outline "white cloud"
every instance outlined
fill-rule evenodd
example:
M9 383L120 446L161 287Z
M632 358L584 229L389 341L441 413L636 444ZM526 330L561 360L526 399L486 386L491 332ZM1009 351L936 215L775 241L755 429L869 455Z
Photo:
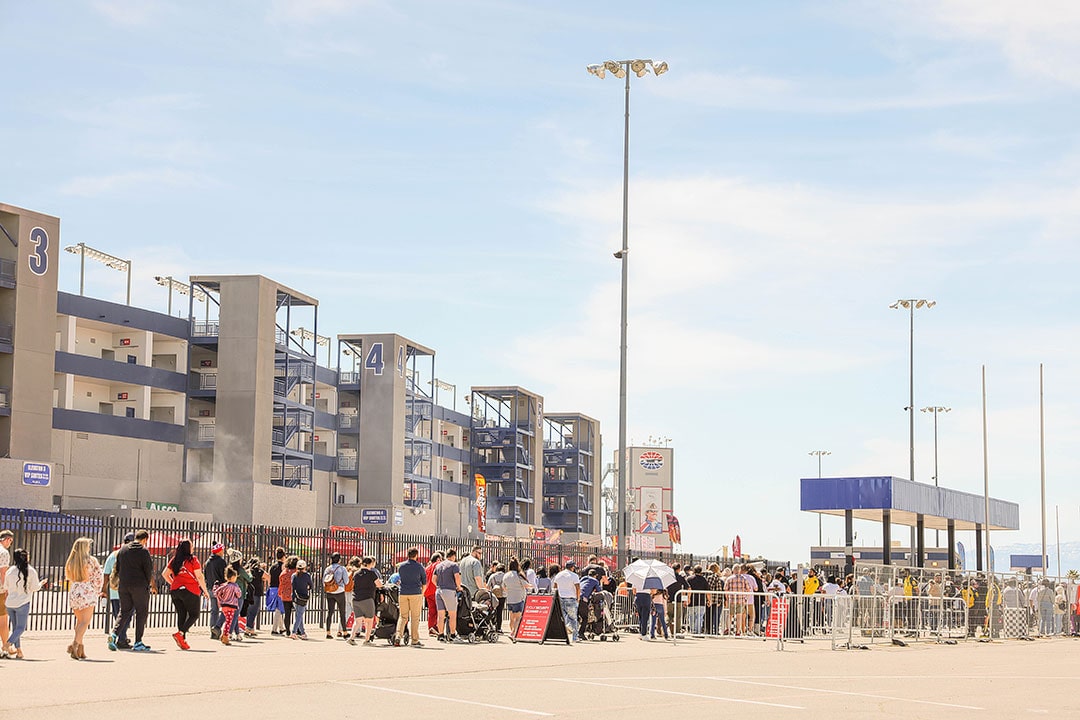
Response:
M128 171L102 175L79 176L62 183L59 188L61 194L85 197L93 197L116 194L138 189L177 188L211 187L217 184L214 180L200 173L189 172L167 167L147 170Z
M857 113L896 110L918 110L1009 101L1012 95L1000 89L966 88L962 91L942 85L939 77L913 72L901 77L878 77L857 81L826 77L801 76L777 77L742 71L731 73L701 72L672 73L647 86L647 92L698 106L790 112L821 113Z
M153 24L163 16L168 9L166 3L150 0L93 0L91 7L113 24L129 28L139 28Z
M294 24L309 25L338 20L344 16L350 15L359 8L378 4L372 0L275 0L271 3L267 16L269 22L277 24Z
M1028 78L1044 79L1074 87L1080 87L1080 11L1080 5L1073 0L1044 0L1034 3L1015 2L1011 0L942 0L938 2L908 2L890 13L893 19L902 24L914 23L924 31L940 37L988 44L996 48L1018 74Z

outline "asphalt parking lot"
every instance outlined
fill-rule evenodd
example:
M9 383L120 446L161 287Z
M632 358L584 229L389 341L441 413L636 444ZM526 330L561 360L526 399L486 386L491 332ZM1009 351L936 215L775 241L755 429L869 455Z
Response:
M1066 638L1030 642L962 643L955 646L919 644L904 648L879 645L870 650L832 651L827 644L789 644L779 653L774 643L751 640L694 640L678 643L642 642L630 635L618 643L585 643L573 646L500 643L446 646L432 641L423 648L392 647L382 642L370 648L321 639L300 641L264 636L225 648L201 633L192 635L193 651L180 652L166 634L147 635L154 653L109 652L101 635L90 636L86 661L76 662L65 656L66 635L24 636L25 661L0 660L0 681L8 692L7 711L23 719L68 717L73 713L143 716L174 711L184 715L275 718L291 718L304 711L349 718L378 713L418 717L521 718L536 717L604 719L691 713L697 718L716 718L748 712L762 718L804 718L809 713L848 718L1012 718L1046 714L1080 718L1076 689L1080 674L1080 641Z

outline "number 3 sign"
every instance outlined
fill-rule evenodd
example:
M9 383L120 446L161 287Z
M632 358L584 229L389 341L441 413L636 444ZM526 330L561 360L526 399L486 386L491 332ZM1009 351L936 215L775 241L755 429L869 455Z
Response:
M30 233L30 242L34 246L28 259L29 268L32 273L39 276L45 275L48 270L48 254L49 240L48 235L45 230L40 227L34 227Z

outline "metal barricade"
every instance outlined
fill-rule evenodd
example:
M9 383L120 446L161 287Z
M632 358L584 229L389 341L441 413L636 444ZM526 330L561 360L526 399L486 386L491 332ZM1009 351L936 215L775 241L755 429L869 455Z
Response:
M788 594L781 598L787 605L787 617L783 629L783 642L794 641L802 642L828 640L833 648L849 645L852 634L853 597L840 594L829 595L818 593L811 595Z
M776 594L753 592L680 590L675 597L671 622L672 637L676 640L690 638L728 638L733 639L776 640L778 650L782 648L784 620L787 614L787 607Z

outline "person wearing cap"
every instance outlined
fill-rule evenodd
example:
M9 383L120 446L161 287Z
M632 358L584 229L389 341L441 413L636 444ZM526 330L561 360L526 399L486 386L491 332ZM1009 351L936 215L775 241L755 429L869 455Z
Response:
M578 615L581 592L580 578L575 571L577 566L575 561L570 560L565 563L564 569L557 573L552 580L553 591L557 595L568 635L572 635L571 641L575 643L580 641Z
M291 578L293 607L295 614L295 619L290 638L295 639L307 640L308 638L303 622L304 613L312 592L313 582L310 575L307 571L307 564L305 560L299 559L296 564L296 571Z
M112 551L107 557L103 565L103 584L100 597L108 598L109 612L112 622L106 623L105 630L106 637L110 634L112 628L119 616L120 610L120 603L117 583L113 579L113 570L115 566L117 555L122 546L134 541L135 537L133 532L129 532L124 536L122 544L113 546ZM117 639L118 647L129 648L130 644L125 634Z
M225 546L219 542L215 542L211 547L211 553L204 566L205 582L210 591L210 631L212 639L220 639L220 630L222 615L218 601L214 592L215 586L224 582L227 563L224 557Z

